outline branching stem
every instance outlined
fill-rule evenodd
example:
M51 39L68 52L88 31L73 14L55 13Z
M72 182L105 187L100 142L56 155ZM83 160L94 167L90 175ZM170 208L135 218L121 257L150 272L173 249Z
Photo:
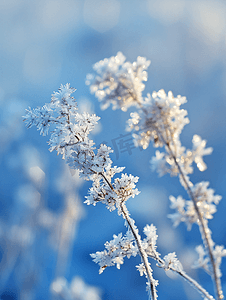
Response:
M207 292L200 284L188 275L183 271L179 271L174 268L171 266L169 266L169 270L170 270L179 275L185 280L189 282L197 291L208 299L210 300L214 300L214 297ZM162 268L161 265L164 264L164 260L159 257L159 256L155 254L155 256L150 256L154 259L159 263L158 267Z
M148 280L151 288L151 292L152 298L153 300L157 300L156 294L156 290L154 282L154 279L151 272L148 260L148 257L145 251L142 246L141 241L141 239L138 233L134 229L130 218L128 213L127 212L124 208L124 204L122 202L120 206L124 217L126 220L134 237L140 253L140 255L144 264Z
M199 225L201 236L203 240L203 243L208 252L213 273L212 276L211 275L214 284L217 297L218 300L220 300L224 299L223 291L222 291L220 278L217 275L217 267L215 263L215 262L211 245L211 241L208 235L204 222L204 220L198 207L196 199L187 181L182 169L181 168L176 158L171 149L169 144L165 141L164 141L170 153L171 154L180 174L185 185L187 193L192 201L199 220Z
M215 287L215 291L217 296L217 299L220 300L224 299L223 291L222 291L220 278L217 275L217 269L214 258L210 240L207 233L203 218L198 207L196 199L191 189L181 168L170 146L169 142L166 141L163 136L159 131L157 127L156 130L159 134L160 135L163 142L166 146L174 161L177 167L179 172L186 187L186 190L188 194L194 205L195 210L197 214L199 222L199 227L202 239L203 239L203 243L208 252L213 272L211 277ZM143 108L142 104L139 104L139 106L143 111L146 115L147 114L146 110Z
M144 264L146 272L147 275L146 275L149 282L151 288L151 292L152 300L157 300L157 294L154 282L154 279L151 272L149 264L147 255L145 251L142 246L141 239L138 233L134 229L131 218L130 218L124 203L122 202L121 201L120 206L121 210L124 218L127 222L133 235L136 242L137 246L139 250L140 255ZM112 185L107 179L103 173L100 173L100 174L104 179L111 189L113 191L117 194L119 194L115 190Z

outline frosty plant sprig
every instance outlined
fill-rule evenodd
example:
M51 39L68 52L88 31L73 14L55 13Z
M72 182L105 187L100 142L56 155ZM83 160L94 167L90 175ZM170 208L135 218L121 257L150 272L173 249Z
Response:
M89 134L93 129L99 119L95 114L79 113L78 114L76 100L70 95L76 90L67 83L64 87L62 84L58 91L53 93L51 102L35 109L28 109L24 119L28 128L35 125L42 135L47 135L50 127L52 131L49 141L50 151L56 150L66 162L71 169L78 169L80 177L92 182L92 186L89 190L89 194L86 198L85 203L89 205L95 205L100 202L104 204L111 211L117 209L118 215L124 218L127 231L123 237L122 233L113 236L113 240L105 243L105 250L91 255L94 261L100 265L100 274L109 266L115 265L119 269L124 262L124 258L139 255L141 259L141 263L136 266L141 276L145 275L147 282L147 289L150 299L157 300L157 289L158 281L154 279L152 270L149 258L154 259L159 267L166 271L171 270L181 276L189 282L207 299L214 299L211 295L194 280L185 273L181 264L177 258L175 253L170 253L162 258L157 251L156 241L157 241L156 227L153 225L146 225L143 230L145 237L142 239L135 224L128 211L126 205L126 201L131 197L135 197L139 192L135 186L139 178L121 172L125 169L113 166L109 154L113 152L111 148L102 143L97 150L93 141L89 139ZM121 173L121 177L115 175Z
M217 211L216 206L221 199L221 196L215 195L213 190L208 188L209 182L201 182L194 185L190 180L189 176L193 171L192 163L195 162L199 170L203 171L207 168L202 156L211 154L213 148L206 148L206 141L201 139L199 135L194 135L192 142L194 147L190 150L182 146L180 140L180 135L184 126L189 123L186 110L179 108L183 104L187 102L186 98L180 96L174 97L171 91L167 95L163 89L143 97L142 93L145 87L143 82L147 80L147 74L146 70L151 62L142 57L138 57L134 63L127 62L125 57L120 51L116 56L111 58L102 60L94 64L93 68L97 74L88 74L86 82L90 87L91 93L95 93L95 95L101 103L102 110L106 108L111 104L113 109L119 109L126 111L128 107L134 106L138 109L130 114L130 118L127 123L127 130L133 133L134 142L136 146L142 146L145 150L152 141L155 148L162 147L166 148L164 152L156 151L156 155L150 161L152 170L157 170L160 176L168 173L172 176L179 176L180 183L185 189L190 199L185 201L181 196L177 198L170 196L171 208L177 211L173 214L169 215L175 227L181 222L185 222L190 230L193 223L196 223L199 227L203 244L196 248L199 258L194 267L202 267L212 278L215 288L216 298L219 300L224 298L221 285L221 272L220 268L222 257L226 255L226 251L223 246L219 246L214 243L211 236L211 232L208 226L208 220L213 218L213 214Z

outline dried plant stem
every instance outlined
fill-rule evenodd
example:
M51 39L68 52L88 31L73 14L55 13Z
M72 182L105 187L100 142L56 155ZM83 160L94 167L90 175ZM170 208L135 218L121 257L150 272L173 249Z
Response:
M146 272L146 275L148 279L151 289L151 295L153 300L157 300L157 294L154 282L154 279L151 272L148 260L148 257L142 246L141 241L141 239L138 233L134 230L131 220L127 211L127 208L126 211L124 205L122 202L120 206L123 214L123 215L126 220L135 239L140 253L140 255L144 264Z
M129 216L129 215L128 211L123 202L120 203L120 208L124 218L126 220L129 227L133 235L137 245L141 257L145 267L146 273L147 278L150 285L151 291L151 299L153 300L157 300L157 293L154 282L154 279L151 272L148 260L148 257L144 249L143 250L141 239L138 233L135 229L133 225L132 219ZM117 193L110 182L107 179L102 172L100 174L104 179L111 189L112 190L117 194Z
M193 286L197 290L202 294L208 299L210 300L214 300L214 297L207 292L204 288L193 279L184 272L180 272L176 270L171 267L170 269L175 272L181 276Z
M151 295L153 300L157 299L156 298L156 289L154 284L153 283L154 280L149 266L148 257L142 246L141 239L139 235L136 231L133 226L132 221L126 208L124 203L122 202L120 206L123 215L134 237L140 253L140 255L144 264L147 275L148 280L150 284L151 290ZM176 269L171 266L170 265L170 270L176 273L182 277L187 281L197 290L204 296L208 299L210 300L214 300L214 297L207 292L204 288L188 275L185 272L176 270ZM161 265L165 262L161 259L155 249L153 247L153 250L155 255L150 257L155 260ZM101 174L102 176L105 180L111 189L115 191L112 185L102 173Z
M157 127L156 130L161 138L164 144L165 144L175 163L181 176L186 188L186 190L188 194L194 205L195 210L198 216L199 223L199 227L204 246L207 249L211 264L212 268L212 273L211 277L214 284L215 290L216 296L217 294L217 299L220 300L224 299L224 297L221 285L221 281L219 277L217 275L217 269L214 258L211 245L211 241L209 237L208 236L207 230L202 216L198 207L197 202L193 193L179 164L174 153L171 148L169 142L166 141L161 133L161 131L160 133ZM145 109L144 109L142 104L138 103L140 108L146 115L147 113Z
M188 275L183 271L179 271L174 268L171 266L169 266L169 270L170 270L179 275L185 280L191 284L191 286L192 286L205 297L210 300L215 300L213 296L208 293L200 284ZM160 265L156 265L161 268L161 265L164 264L164 260L160 258L156 251L154 252L155 256L149 256L152 258L156 260ZM165 271L167 271L166 269Z
M171 154L180 174L183 180L186 187L186 190L190 198L193 202L195 210L198 216L199 222L199 227L204 246L207 249L213 271L211 277L214 284L215 290L216 296L217 294L217 299L220 300L224 299L224 297L221 285L221 281L217 274L216 266L212 250L211 244L204 222L203 218L197 205L197 203L194 195L191 189L181 168L171 148L170 149L170 144L167 142L159 131L157 127L156 130L161 137L162 140L168 149L170 154ZM200 285L191 278L189 276L190 280L187 278L185 278L201 291L202 290L204 290ZM144 108L142 104L136 99L135 99L137 102L141 110L146 114L147 114L147 112ZM213 297L211 296L205 291L205 296L209 299L213 299ZM208 298L207 293L209 296ZM197 287L199 286L200 288Z
M193 138L193 150L185 152L186 148L181 146L179 136L184 126L190 122L187 117L187 111L179 108L182 104L186 103L186 98L180 96L174 97L172 92L166 94L164 90L150 94L144 100L142 93L145 87L144 81L147 81L147 74L146 70L151 62L142 57L138 57L134 63L125 62L126 58L120 51L116 56L97 62L94 67L97 76L89 75L88 81L91 91L103 103L102 108L105 109L111 104L113 109L121 108L125 112L130 106L137 106L140 110L130 114L131 118L128 121L129 128L135 131L134 137L136 145L141 145L145 150L148 146L150 141L154 139L154 146L159 147L165 146L166 154L158 151L152 161L153 165L162 176L167 171L175 175L179 175L180 182L185 189L191 201L182 200L181 206L191 205L191 216L182 210L178 216L185 214L185 219L190 225L195 222L198 224L204 249L204 253L207 272L211 277L214 285L216 299L220 300L224 299L221 285L220 274L220 264L222 256L225 256L226 250L221 246L215 246L211 236L211 232L208 226L208 220L216 210L215 206L221 197L211 197L203 198L198 203L198 196L195 189L200 186L206 190L209 183L205 182L195 185L193 189L187 174L193 173L191 164L197 159L200 160L200 164L204 170L206 166L202 159L203 156L211 153L211 148L205 148L206 141L202 141L199 136ZM175 264L175 269L170 257L166 255L166 260L160 258L158 253L155 250L154 241L151 245L153 252L148 252L144 251L146 255L154 259L159 263L159 267L176 272L198 289L202 293L206 299L214 299L200 285L188 276ZM139 242L141 247L140 254L143 260L142 252L145 248L136 228L133 223L134 222L130 217L123 200L122 202L115 202L129 225L139 248ZM218 253L217 247L222 248L223 253ZM167 170L165 162L172 166ZM176 199L176 206L180 207L179 200ZM175 224L182 220L176 219ZM202 254L199 260L203 260ZM142 131L138 135L138 131ZM118 194L119 197L123 195Z
M178 162L170 147L169 143L165 142L166 145L169 151L172 156L180 174L184 183L188 194L193 203L196 212L198 217L200 233L203 240L203 243L208 252L209 257L212 268L212 280L214 284L217 297L218 300L220 300L224 299L223 291L222 291L220 278L217 275L217 268L215 262L211 245L211 241L208 235L207 229L204 223L204 220L202 216L198 207L196 199L186 179L185 175Z

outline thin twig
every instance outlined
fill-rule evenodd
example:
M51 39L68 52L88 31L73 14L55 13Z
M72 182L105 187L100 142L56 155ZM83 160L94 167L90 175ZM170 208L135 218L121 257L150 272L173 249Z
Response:
M212 278L214 282L217 295L217 299L221 300L224 299L223 293L221 289L221 285L220 280L217 275L217 269L214 258L211 245L211 241L210 241L207 233L206 230L203 218L198 207L196 199L190 187L187 182L182 170L175 157L173 156L174 161L177 166L179 171L186 186L187 191L190 197L193 202L194 207L198 216L199 222L200 222L199 226L201 234L205 247L208 251L208 253L212 267L213 273Z
M141 239L138 233L135 231L128 213L125 209L125 205L122 201L120 204L120 207L124 217L128 224L133 235L139 250L140 254L141 257L144 264L147 276L147 278L150 284L151 290L152 300L157 300L156 295L156 290L154 282L154 279L151 273L150 269L147 255L143 248L141 243ZM114 189L112 185L107 179L103 173L100 173L100 174L104 179L107 183L111 189L113 191L117 194L118 194L116 190Z
M188 183L180 166L170 146L169 142L167 142L157 128L156 129L157 131L161 137L161 138L163 142L166 146L171 154L180 174L185 184L187 192L194 205L195 210L198 216L198 217L200 224L198 224L200 229L201 237L202 237L205 248L207 249L210 260L212 266L213 274L211 277L215 287L215 291L217 296L217 299L220 300L224 299L223 291L222 291L220 278L218 278L217 273L217 269L214 258L211 246L210 241L207 234L203 218L197 205L196 199ZM142 104L139 103L139 106L146 115L147 113L145 109L144 109Z
M188 275L183 271L179 271L174 268L170 265L168 266L169 270L170 270L182 277L183 279L187 281L199 292L208 299L211 300L215 300L213 296L208 293L200 284ZM154 256L150 256L151 258L156 260L159 264L158 267L162 268L161 264L162 265L164 264L164 260L160 258L158 254L154 248L153 247Z
M208 252L208 253L212 267L213 272L212 279L215 286L215 290L217 295L217 299L220 300L224 299L223 293L221 287L221 282L217 275L217 269L214 258L211 245L211 241L210 241L207 233L206 230L203 218L199 209L197 203L196 199L189 185L181 168L173 152L170 147L169 143L166 142L162 136L161 136L170 153L171 154L180 174L183 180L186 187L186 190L189 196L193 203L195 210L197 214L198 218L200 224L198 224L200 229L201 236L203 240L204 245Z
M142 246L141 241L141 239L138 233L135 231L131 222L131 219L126 211L125 211L123 202L120 206L120 207L127 222L134 237L140 253L140 255L144 264L148 280L150 284L151 290L152 299L155 300L157 300L156 295L156 290L154 282L154 279L151 273L148 260L148 257L145 251Z

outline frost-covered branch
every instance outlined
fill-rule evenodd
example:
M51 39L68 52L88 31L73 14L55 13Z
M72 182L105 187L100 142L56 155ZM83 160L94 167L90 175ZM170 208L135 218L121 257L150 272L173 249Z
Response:
M58 154L61 154L71 168L79 170L80 177L92 181L92 186L89 190L89 194L86 198L85 203L95 205L101 201L111 211L118 209L118 215L123 217L128 230L125 236L120 233L118 236L114 235L112 241L105 243L106 250L91 255L94 261L100 265L100 273L102 273L107 266L117 265L118 270L123 263L125 257L129 258L138 254L141 256L141 264L137 266L141 276L145 275L147 279L147 289L150 299L157 300L157 294L156 286L158 285L158 281L153 278L151 265L148 259L149 257L158 262L158 266L166 270L170 269L177 273L189 281L195 287L208 299L214 299L200 285L185 274L180 263L174 253L170 253L161 259L159 254L156 250L157 235L155 226L151 225L146 225L144 229L144 233L147 237L142 240L134 221L130 216L126 206L126 201L131 197L135 197L139 192L136 186L138 178L131 175L121 174L121 177L114 178L115 174L122 172L124 168L112 167L112 162L109 156L112 151L111 148L101 144L99 149L95 150L94 143L88 136L99 119L96 115L90 115L86 113L81 114L77 112L76 100L70 95L76 90L67 85L61 86L59 90L52 95L51 103L47 103L43 107L34 109L28 109L24 119L28 128L35 125L42 135L47 135L50 126L52 126L51 136L49 141L50 151L56 150ZM67 289L63 289L55 283L52 287L55 292L64 293Z
M206 141L201 139L198 135L194 135L192 142L194 147L190 150L182 146L180 140L180 135L185 125L189 123L186 110L179 108L183 104L187 102L186 98L180 96L174 97L172 92L166 94L164 90L147 94L147 97L143 97L142 93L145 87L143 81L147 81L147 74L146 70L151 62L144 58L138 57L135 63L125 62L125 58L121 52L111 58L102 60L94 65L95 75L87 75L87 82L90 86L91 93L95 93L95 96L103 103L102 108L105 109L111 104L113 109L119 108L125 112L128 107L135 106L138 110L130 114L130 118L127 125L127 130L133 132L134 142L136 146L142 146L145 150L152 140L154 147L165 147L165 152L156 151L156 156L151 159L151 166L152 170L157 170L160 176L168 172L172 176L178 176L181 184L187 192L191 200L185 201L181 196L176 200L171 196L171 207L177 210L176 214L171 214L170 217L173 221L175 226L182 222L186 222L190 230L193 223L198 224L203 242L205 255L205 263L199 259L201 266L210 273L215 286L217 299L222 299L224 298L221 286L221 278L220 266L221 260L225 253L224 247L215 245L212 239L210 230L208 226L208 220L212 218L212 214L216 212L216 205L220 202L221 196L213 196L213 189L207 189L209 183L202 182L195 185L190 181L189 174L193 173L193 169L192 165L194 161L200 171L204 171L207 167L203 160L203 156L211 154L213 148L206 148Z
M145 268L145 274L148 280L147 287L151 299L156 300L157 296L156 288L157 282L152 275L152 270L148 261L147 255L143 249L138 231L134 221L129 216L125 203L130 197L134 197L139 193L135 184L139 178L131 175L121 174L120 178L113 178L116 173L121 173L124 168L112 167L112 162L109 156L112 151L111 148L103 144L95 152L94 142L87 137L93 129L99 118L95 115L90 115L86 113L81 114L77 112L77 107L75 99L70 95L76 90L72 88L67 83L65 86L61 86L59 90L52 95L51 103L45 104L42 108L28 109L24 119L28 128L34 125L37 127L41 134L46 135L51 124L53 128L49 142L50 147L50 151L56 150L58 154L61 154L71 168L79 170L80 177L92 181L92 186L89 190L89 196L86 197L85 203L89 205L91 204L95 206L98 202L104 203L111 212L117 208L119 214L125 219L130 229L137 247L137 251L140 255ZM113 261L118 267L122 262L121 257L116 257ZM136 251L131 254L136 254Z

